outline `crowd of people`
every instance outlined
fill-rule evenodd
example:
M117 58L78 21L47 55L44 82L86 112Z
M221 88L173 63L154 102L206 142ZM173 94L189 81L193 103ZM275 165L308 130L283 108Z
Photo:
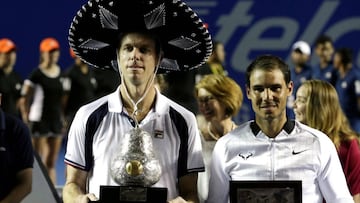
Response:
M167 203L226 203L230 202L231 181L302 181L302 202L351 202L360 203L360 72L353 64L352 51L347 48L335 48L331 38L325 35L319 36L314 45L314 53L308 43L301 40L292 44L289 65L280 57L272 55L258 55L245 70L245 90L229 75L225 62L225 47L221 42L212 40L208 29L188 6L180 1L167 2L159 6L157 1L147 5L139 6L140 1L89 1L93 4L85 4L83 10L76 15L70 29L70 54L74 61L68 68L59 66L61 46L53 37L44 38L39 44L39 62L28 77L23 78L15 69L17 49L14 42L7 38L0 39L0 167L2 180L12 184L0 184L0 202L20 202L31 190L33 153L39 153L52 184L56 185L56 165L62 143L66 144L66 179L62 196L64 203L101 201L100 187L106 185L119 185L111 171L113 155L120 151L128 135L140 130L151 135L150 144L163 174L151 187L167 188ZM242 123L236 123L234 117L239 114L245 96L250 100L255 119ZM313 53L318 58L319 64L312 67L308 64ZM145 165L145 159L137 161L140 166ZM165 15L166 11L175 12L177 15ZM122 20L130 17L133 21ZM186 28L178 25L187 24ZM144 170L140 167L138 174Z
M351 128L360 134L360 73L358 68L353 66L353 54L351 49L343 47L335 48L332 39L326 35L322 35L317 38L314 45L315 55L317 58L319 63L313 67L310 66L309 62L311 54L311 47L307 42L303 41L295 42L292 47L291 58L291 74L294 85L294 90L292 95L288 101L288 109L289 117L294 119L296 117L293 113L293 105L295 98L295 94L302 83L311 79L316 79L328 82L334 86L338 94L341 107L349 121Z

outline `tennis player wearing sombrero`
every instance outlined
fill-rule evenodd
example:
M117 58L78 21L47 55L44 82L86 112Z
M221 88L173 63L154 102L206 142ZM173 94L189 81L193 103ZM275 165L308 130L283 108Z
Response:
M212 46L210 35L200 19L184 2L176 0L91 0L78 11L74 18L69 31L69 39L71 47L82 60L95 67L115 69L114 74L118 74L121 79L121 84L116 91L80 108L75 117L69 131L66 155L67 171L66 183L63 190L63 199L65 203L96 201L99 197L99 185L118 185L110 174L111 156L118 150L124 134L137 127L145 130L152 135L153 148L160 163L162 173L160 180L150 187L166 187L168 191L167 202L198 202L197 193L197 173L204 170L204 166L201 153L201 143L195 116L184 108L161 94L154 86L155 73L171 71L184 71L199 67L206 61L211 52Z

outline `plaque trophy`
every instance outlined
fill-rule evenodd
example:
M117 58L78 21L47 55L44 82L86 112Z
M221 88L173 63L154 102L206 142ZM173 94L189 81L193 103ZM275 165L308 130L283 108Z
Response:
M124 139L120 146L120 152L114 155L111 161L110 169L110 173L115 182L119 184L119 186L100 186L100 200L96 202L107 203L155 203L166 203L167 197L167 188L160 188L150 187L154 184L159 181L161 174L161 167L158 159L157 159L153 150L152 139L151 135L147 132L143 130L136 125L136 127L125 134Z

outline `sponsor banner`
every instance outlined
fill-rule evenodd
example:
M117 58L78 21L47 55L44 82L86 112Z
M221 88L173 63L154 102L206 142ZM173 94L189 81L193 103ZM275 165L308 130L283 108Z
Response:
M253 0L187 0L186 2L191 6L208 25L213 38L224 43L226 52L226 67L230 76L236 80L245 89L244 72L252 59L261 54L272 54L280 56L289 62L290 53L292 44L299 40L303 40L309 43L313 48L316 38L321 34L328 34L333 40L336 48L345 47L349 47L353 49L354 53L354 64L360 68L360 56L359 52L360 44L358 37L360 33L360 14L357 9L360 8L360 2L354 0L346 1L334 0L312 1L297 1L279 0L275 1ZM237 120L241 122L250 119L252 116L250 105L245 97L243 106ZM316 59L313 55L310 62L313 65L318 64Z
M354 64L360 68L360 56L359 52L360 42L358 38L360 31L360 1L354 0L339 0L299 1L279 0L273 1L257 0L184 0L207 23L214 39L224 43L226 52L226 67L229 74L234 79L244 88L244 71L252 59L261 54L272 54L277 55L289 61L290 48L295 41L302 40L307 41L312 47L318 35L326 34L333 38L336 47L351 47L354 52ZM22 1L20 6L18 1L3 1L0 10L1 25L0 38L5 37L11 38L16 44L18 48L18 60L15 68L25 77L38 65L39 59L38 47L41 39L51 36L57 38L61 45L61 51L60 65L64 69L73 63L69 53L69 47L67 39L68 31L72 18L80 7L84 4L86 0L73 1L55 0L51 1L45 0L36 1ZM246 97L238 121L246 121L251 117L250 106ZM317 64L316 58L312 57L311 64Z

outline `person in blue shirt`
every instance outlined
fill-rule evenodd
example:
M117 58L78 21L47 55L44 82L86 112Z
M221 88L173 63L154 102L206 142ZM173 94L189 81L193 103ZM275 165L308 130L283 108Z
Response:
M353 65L352 61L353 59L352 54L352 50L348 48L340 48L335 51L334 60L334 64L333 62L334 67L338 72L338 79L335 86L338 94L341 106L344 112L348 118L351 126L356 132L360 133L360 72Z
M26 125L18 118L13 115L4 112L0 106L0 203L13 202L20 202L31 192L32 186L32 174L34 159L33 150L29 131ZM1 92L0 94L0 105L1 103Z
M321 80L326 81L335 86L336 82L337 72L334 68L333 65L333 55L335 50L334 47L332 39L328 36L324 35L320 35L317 39L315 43L315 54L319 60L319 64L318 65L313 67L313 79L317 79Z
M291 77L293 81L294 86L294 90L292 95L288 98L287 107L287 114L288 118L294 119L295 116L293 112L293 105L295 98L295 93L302 83L312 78L312 69L308 64L311 54L311 49L308 43L304 41L297 41L292 45L291 60L294 66L290 69L291 73Z

